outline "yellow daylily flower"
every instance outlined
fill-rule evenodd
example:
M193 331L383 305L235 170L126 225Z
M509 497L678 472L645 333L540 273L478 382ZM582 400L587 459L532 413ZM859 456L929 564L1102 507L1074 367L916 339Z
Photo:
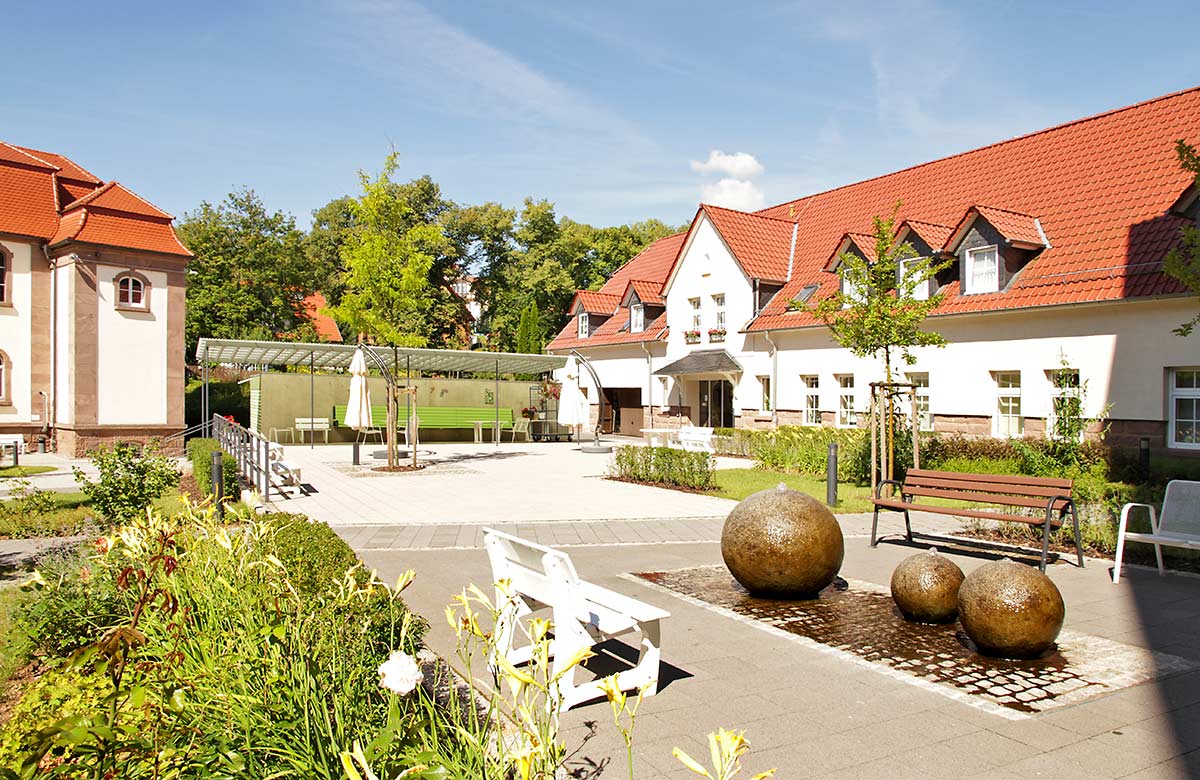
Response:
M677 747L672 749L672 755L690 770L704 777L712 779L712 775L702 766L681 749Z
M397 594L405 590L415 579L415 572L410 569L401 574L394 589Z

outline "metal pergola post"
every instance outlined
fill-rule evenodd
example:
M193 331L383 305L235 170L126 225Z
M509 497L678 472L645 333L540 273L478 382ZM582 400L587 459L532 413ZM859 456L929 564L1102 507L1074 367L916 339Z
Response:
M209 352L207 344L203 352L203 358L201 367L202 381L202 406L201 413L202 435L207 436L211 436L211 421L209 391Z
M310 351L309 359L310 377L310 419L315 418L315 351ZM315 449L315 432L312 428L310 422L310 449Z
M493 433L494 442L495 446L499 446L500 432L500 416L499 409L500 401L499 397L500 393L500 364L498 358L495 365L495 378L494 405L495 419Z

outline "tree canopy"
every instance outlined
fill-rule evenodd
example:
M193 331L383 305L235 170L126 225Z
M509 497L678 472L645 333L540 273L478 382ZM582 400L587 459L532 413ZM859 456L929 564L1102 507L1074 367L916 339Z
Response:
M1167 255L1164 264L1164 271L1181 282L1196 295L1200 296L1200 229L1194 226L1186 226L1181 229L1181 244ZM1180 139L1175 147L1182 169L1194 175L1194 184L1200 188L1200 151ZM1177 335L1189 336L1200 323L1200 311L1189 321L1184 323L1174 330Z

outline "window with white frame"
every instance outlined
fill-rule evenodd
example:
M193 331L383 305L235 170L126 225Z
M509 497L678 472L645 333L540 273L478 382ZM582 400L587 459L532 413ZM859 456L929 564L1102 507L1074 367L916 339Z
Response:
M819 390L819 379L817 375L804 375L800 377L803 396L803 424L808 425L821 425Z
M11 391L10 387L12 370L10 359L5 352L0 351L0 405L11 405Z
M669 406L669 381L668 377L659 377L661 396L661 403L660 405L663 411L667 410Z
M644 307L642 303L637 303L632 305L630 310L631 316L630 328L632 332L643 332L645 329L645 324Z
M1064 415L1078 419L1082 414L1082 399L1080 377L1078 369L1064 368L1046 372L1051 383L1051 404L1050 417L1047 422L1047 434L1056 439L1059 434L1059 420ZM1085 432L1080 430L1078 435L1082 436Z
M837 423L839 427L852 427L856 425L854 379L854 375L838 375L837 379L839 386L839 398Z
M1017 437L1023 435L1023 421L1021 405L1021 376L1019 371L999 371L994 373L997 396L996 415L994 421L994 434L1001 437Z
M6 304L10 303L12 262L11 257L7 251L2 247L0 247L0 304Z
M854 302L863 300L863 293L857 277L849 273L849 269L843 268L841 275L841 291L844 299L843 308L847 308Z
M898 267L899 281L910 280L921 270L921 266L925 261L921 258L912 258L900 261ZM925 300L929 299L930 289L929 279L914 285L912 292L912 297L917 300Z
M721 330L725 330L725 294L717 294L712 296L715 312L715 328Z
M588 314L585 312L580 312L578 316L577 325L577 336L582 339L588 337L589 333L589 327Z
M769 376L759 376L758 379L761 389L761 402L760 409L765 412L772 410L771 391L771 380Z
M139 274L132 272L126 272L117 276L114 280L116 291L116 303L118 308L124 309L149 310L149 302L150 286L147 280Z
M963 294L977 294L997 292L999 288L999 277L998 266L999 258L996 245L968 250L966 254L964 287Z
M909 383L915 386L914 391L919 431L933 431L933 425L930 407L929 380L929 373L915 372L907 375Z
M1169 446L1190 449L1200 449L1200 367L1176 368L1171 371L1169 417Z
M692 330L700 331L701 325L701 300L698 298L690 298L689 301L692 313Z

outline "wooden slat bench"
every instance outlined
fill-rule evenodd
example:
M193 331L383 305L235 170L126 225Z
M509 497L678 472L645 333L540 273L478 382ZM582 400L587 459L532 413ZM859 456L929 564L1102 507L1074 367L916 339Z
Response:
M324 443L328 444L328 435L331 427L329 418L295 418L294 423L294 430L300 433L301 444L303 441L303 433L308 432L310 441L314 441L315 433L319 432L323 433Z
M1044 571L1047 563L1051 527L1060 527L1069 511L1071 516L1079 566L1084 565L1076 508L1072 498L1073 481L1069 479L1003 475L947 472L911 468L903 481L886 480L877 484L873 500L874 510L870 546L876 546L879 514L881 509L900 512L904 515L907 539L911 542L913 537L909 513L915 511L1027 524L1043 528L1043 542L1040 568ZM923 498L945 499L1012 509L1044 509L1044 517L959 506L951 506L916 502ZM882 496L883 488L890 485L894 488L891 498Z
M478 429L495 425L497 415L496 407L443 407L419 406L416 411L420 429ZM386 406L373 406L371 412L373 425L380 428L386 428ZM513 410L502 406L499 410L500 429L505 430L512 428L514 423ZM333 418L340 426L345 418L346 405L335 405L333 409ZM402 427L405 413L404 405L402 403L398 411L398 420Z

